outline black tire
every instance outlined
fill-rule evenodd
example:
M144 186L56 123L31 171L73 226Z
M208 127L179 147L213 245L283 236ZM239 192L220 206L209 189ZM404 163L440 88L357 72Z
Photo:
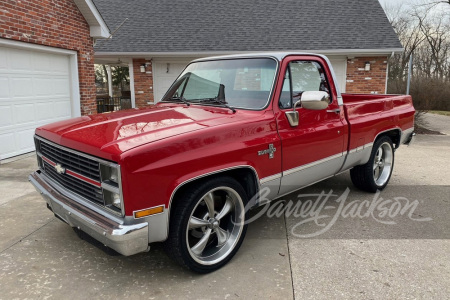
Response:
M207 273L217 270L229 262L238 250L242 243L248 226L242 222L246 219L245 206L247 202L247 196L242 186L235 179L228 177L218 177L191 186L176 197L170 216L169 236L164 245L165 250L168 255L183 266L198 273ZM245 219L240 222L240 217ZM209 209L213 206L213 212Z
M383 190L387 185L391 177L394 166L394 149L392 141L388 136L382 136L374 143L369 161L366 164L354 167L350 171L351 178L354 185L361 190L373 193L379 190Z

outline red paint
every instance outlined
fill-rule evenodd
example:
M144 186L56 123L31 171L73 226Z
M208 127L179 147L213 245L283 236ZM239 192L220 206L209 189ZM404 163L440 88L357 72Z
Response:
M287 121L284 110L279 108L278 101L287 64L293 60L315 60L324 66L326 77L331 78L331 73L323 58L312 55L287 56L281 62L271 102L267 108L261 111L237 110L235 114L227 108L178 104L160 104L144 109L137 109L93 116L86 116L44 126L36 130L36 134L63 146L121 164L123 196L126 216L135 211L164 204L168 208L172 193L179 184L204 174L238 166L246 166L254 169L260 179L355 148L364 144L373 142L377 135L385 130L398 128L404 130L413 127L414 110L410 96L386 95L343 95L344 103L339 114L322 111L310 111L300 108L300 125L292 128ZM328 109L338 108L337 93L332 81L329 80L332 103ZM258 155L258 151L267 149L271 143L277 150L273 159L269 159L267 155Z

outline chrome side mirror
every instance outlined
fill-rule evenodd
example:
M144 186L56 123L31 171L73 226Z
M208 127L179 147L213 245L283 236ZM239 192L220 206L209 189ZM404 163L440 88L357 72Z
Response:
M330 97L328 93L321 91L304 91L301 97L301 104L303 108L310 110L322 110L327 108L330 103Z
M330 97L328 93L321 91L306 91L302 93L301 100L297 101L294 105L293 110L285 113L288 120L291 126L294 127L298 126L299 122L299 114L297 110L296 112L296 107L300 106L306 109L311 110L322 110L328 107L330 101Z

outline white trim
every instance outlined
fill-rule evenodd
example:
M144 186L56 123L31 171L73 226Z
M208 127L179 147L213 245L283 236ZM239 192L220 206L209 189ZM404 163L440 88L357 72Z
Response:
M130 88L131 100L131 104L132 108L134 108L136 107L135 98L135 89L134 74L133 59L130 60L132 61L128 63L129 70Z
M94 3L90 0L73 0L83 15L85 19L88 23L90 27L90 36L94 38L107 38L111 35L108 27L102 17L100 13Z
M71 105L72 111L71 113L72 117L77 117L81 116L81 104L80 87L79 82L78 65L78 61L77 56L75 53L74 55L70 55L70 63L71 93Z
M190 52L186 51L174 52L102 52L100 51L95 53L95 57L123 56L134 57L164 57L171 56L175 57L182 56L187 56L200 57L216 55L245 54L251 53L276 54L281 54L280 52L272 51L273 52L267 51L206 51ZM399 53L403 52L404 48L385 48L381 49L347 49L325 50L300 50L284 51L281 53L286 55L291 54L295 54L302 53L300 54L315 53L329 55L343 55L350 54L355 56L362 55L366 56L375 55L379 55L379 56L392 54L392 52Z
M284 171L283 170L282 177L284 177L292 174L303 170L320 164L330 161L334 159L342 157L346 155L347 154L347 150L346 152L342 152L338 154L330 156L326 158L319 160L297 167Z
M274 180L279 179L282 177L282 173L277 173L279 174L275 174L261 179L260 182L261 185Z
M76 51L45 46L22 42L8 39L0 38L0 46L25 49L48 53L52 53L64 55L68 55L70 68L69 74L71 83L70 90L71 88L71 107L72 111L71 113L72 117L76 117L81 116L81 103L79 79L78 68L78 60Z
M389 75L388 77L390 65L389 64L389 56L386 61L387 61L386 72L385 90L385 94L387 94L388 84Z
M0 38L0 46L13 47L18 47L37 51L49 53L54 53L72 55L76 55L77 53L76 51L64 49L56 48L48 46L38 45L35 44L18 41L2 38Z
M107 76L108 86L108 93L111 98L113 95L113 91L112 78L112 74L111 65L106 65Z

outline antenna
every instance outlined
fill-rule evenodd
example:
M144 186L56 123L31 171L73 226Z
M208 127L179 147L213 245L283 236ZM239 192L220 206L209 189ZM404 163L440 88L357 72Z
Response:
M129 18L125 18L123 22L113 31L107 39L111 39L114 34L119 30L128 19Z
M125 22L129 20L129 18L125 18L123 22L106 38L100 38L94 39L94 41L93 45L95 46L98 39L111 39L114 34L122 27Z

